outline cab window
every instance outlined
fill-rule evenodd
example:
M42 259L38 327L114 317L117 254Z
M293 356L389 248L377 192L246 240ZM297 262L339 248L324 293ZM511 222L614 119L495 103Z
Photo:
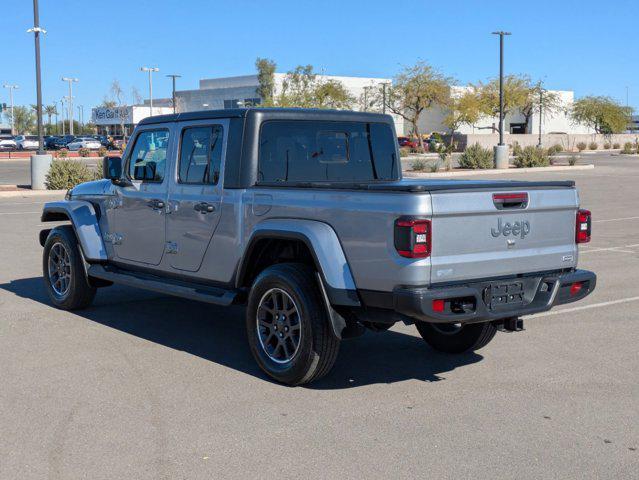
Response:
M147 182L162 182L165 174L169 134L168 130L163 129L161 130L148 130L140 133L137 137L129 159L129 174L130 178Z
M223 127L219 125L212 126L192 127L183 130L180 151L178 178L179 182L187 184L218 184L222 154L223 136Z

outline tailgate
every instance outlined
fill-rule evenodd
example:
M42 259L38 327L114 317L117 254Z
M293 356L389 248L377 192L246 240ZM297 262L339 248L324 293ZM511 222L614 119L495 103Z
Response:
M574 188L522 188L514 190L495 190L432 192L432 224L431 283L438 283L562 269L576 266L577 248L575 241L575 227L578 196Z

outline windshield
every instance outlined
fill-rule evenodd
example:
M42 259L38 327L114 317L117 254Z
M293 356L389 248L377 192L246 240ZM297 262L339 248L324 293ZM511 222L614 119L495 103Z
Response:
M262 125L260 137L258 182L365 182L385 180L396 180L400 177L396 155L396 142L390 125L382 123L316 121L268 121Z

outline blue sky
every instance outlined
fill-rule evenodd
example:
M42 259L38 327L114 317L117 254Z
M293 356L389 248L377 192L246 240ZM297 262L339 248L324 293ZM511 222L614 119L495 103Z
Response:
M48 32L43 41L43 97L45 104L59 99L68 92L60 76L77 76L81 81L74 86L75 103L85 105L85 114L105 96L113 79L119 80L128 96L134 86L147 98L147 76L138 70L141 65L157 66L161 70L154 78L154 97L170 96L170 81L164 74L181 73L177 89L197 89L198 79L252 73L256 56L272 58L278 63L278 71L286 71L299 64L311 64L328 74L393 77L403 65L411 65L419 57L464 83L487 79L498 72L498 39L489 33L500 28L514 32L507 40L506 73L527 73L534 79L543 78L548 88L574 90L577 96L592 94L610 95L625 104L628 85L631 105L639 108L639 59L636 36L639 25L639 2L635 0L565 0L524 2L520 1L332 0L153 0L104 1L40 0L41 24ZM1 83L17 83L16 104L35 103L33 36L25 31L33 24L31 0L2 0L0 34L2 49ZM8 102L8 91L0 90L0 102Z

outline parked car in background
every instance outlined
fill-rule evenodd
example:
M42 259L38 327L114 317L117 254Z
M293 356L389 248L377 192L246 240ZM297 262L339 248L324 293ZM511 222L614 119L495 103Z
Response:
M19 135L15 137L15 141L17 145L18 150L37 150L39 145L38 141L38 137L34 135Z
M108 147L110 142L109 143L109 139L104 135L93 135L92 138L93 138L100 142L101 146L106 147Z
M398 138L398 143L400 147L405 148L416 148L420 145L416 139L412 139L408 137L402 136Z
M78 150L82 148L87 148L93 150L98 150L101 146L99 141L91 137L78 137L72 141L67 144L67 148L72 151Z
M114 135L110 137L110 141L108 147L109 149L114 150L121 150L123 145L125 145L127 141L127 137L123 135Z
M11 151L16 150L17 146L17 145L13 136L9 134L0 134L0 151Z
M54 149L54 142L60 137L49 135L44 137L44 145L45 149L50 150Z
M59 150L65 148L67 148L68 143L74 140L75 140L76 137L71 135L67 135L59 137L58 137L54 140L51 143L51 148L54 150Z

